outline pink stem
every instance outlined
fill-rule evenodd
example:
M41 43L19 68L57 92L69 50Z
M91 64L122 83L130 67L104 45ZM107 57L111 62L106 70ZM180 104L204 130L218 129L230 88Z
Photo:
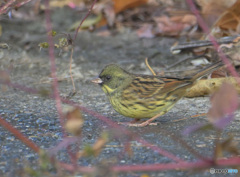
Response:
M56 72L56 67L54 51L54 46L53 39L52 35L47 35L48 37L49 50L49 54L51 70L51 76L53 79L52 85L54 93L54 97L56 104L56 108L60 119L60 123L62 127L63 136L64 136L65 138L66 134L64 127L64 118L62 112L61 99L59 93L59 89ZM52 30L52 26L50 18L50 13L49 0L45 0L45 8L46 6L45 14L46 24L47 34L49 34Z
M226 65L228 69L232 74L235 77L239 77L239 76L235 69L231 64L230 62L222 51L219 47L219 45L216 40L215 37L210 34L210 31L208 27L199 13L199 12L196 7L192 0L186 0L191 10L195 15L197 19L199 26L201 27L205 34L208 34L209 38L211 41L216 51L218 51L220 57ZM240 80L237 81L240 83Z

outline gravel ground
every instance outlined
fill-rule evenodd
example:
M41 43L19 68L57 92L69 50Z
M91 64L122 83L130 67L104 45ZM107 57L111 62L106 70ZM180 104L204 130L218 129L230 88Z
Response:
M115 122L124 122L132 120L115 112L101 89L89 81L97 76L104 66L110 63L116 63L134 73L150 74L144 64L144 58L156 55L149 61L155 70L160 71L171 64L186 56L173 56L169 50L172 44L179 39L160 37L149 39L140 39L130 30L126 28L122 33L106 37L97 36L96 33L84 32L79 33L74 55L73 72L78 93L71 99L79 104L108 117ZM44 16L39 16L36 20L28 21L2 20L3 32L1 42L7 42L10 46L11 50L0 49L0 64L1 70L7 68L10 74L12 82L36 89L51 89L48 52L44 49L39 51L38 44L46 40ZM27 93L14 88L10 88L0 92L0 116L17 128L39 146L44 149L52 148L62 140L62 134L54 101L37 95ZM166 114L157 119L158 125L141 128L132 127L128 129L149 142L170 152L185 160L193 160L197 158L176 142L171 139L171 135L181 136L182 131L189 126L207 122L207 117L190 118L191 116L207 112L210 106L209 97L188 99L184 98L178 102L174 108ZM150 164L171 162L171 160L155 152L136 141L131 142L133 155L129 156L124 152L122 141L113 138L97 158L83 158L78 162L85 166L93 166L108 162L121 165L132 164ZM36 154L17 139L10 133L0 126L0 175L11 176L17 176L19 170L30 164L34 169L38 158ZM92 144L98 139L102 132L110 128L106 123L89 114L83 113L85 120L80 145L81 149L85 144ZM195 150L207 157L212 156L216 134L214 131L205 131L182 138ZM69 59L69 53L64 53L59 57L59 51L55 51L58 76L62 80L59 84L61 95L66 97L72 88L68 73ZM64 31L76 18L68 8L54 11L53 16L54 28ZM209 169L199 171L165 171L146 173L150 176L221 176L209 174ZM239 136L240 116L237 112L235 121L231 123L223 133L223 138L230 134L235 135L234 142L240 142ZM193 67L188 63L184 63L173 70L185 70ZM58 159L69 161L65 154L62 150L58 155ZM139 176L145 173L130 173L118 175L122 176ZM67 19L63 23L62 14ZM172 72L165 71L169 76ZM170 134L164 134L166 130Z

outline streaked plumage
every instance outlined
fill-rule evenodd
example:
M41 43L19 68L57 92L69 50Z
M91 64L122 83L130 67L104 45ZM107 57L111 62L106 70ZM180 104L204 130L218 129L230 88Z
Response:
M92 82L98 83L102 88L108 97L114 109L121 114L125 116L138 119L145 118L150 118L158 114L159 116L164 114L171 109L178 100L182 98L188 89L194 84L196 80L210 73L218 68L223 65L221 62L218 62L202 70L192 77L190 78L183 78L165 77L150 75L144 75L132 74L128 72L116 65L112 64L105 67L100 74L98 79L96 79Z

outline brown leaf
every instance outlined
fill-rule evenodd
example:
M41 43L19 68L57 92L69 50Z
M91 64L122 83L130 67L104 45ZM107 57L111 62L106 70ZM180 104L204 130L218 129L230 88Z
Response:
M231 84L227 83L223 83L221 87L211 98L211 102L212 106L209 111L208 113L209 119L209 121L213 123L221 119L227 115L232 114L238 107L238 94L236 90Z
M112 5L110 4L106 4L104 7L103 12L104 10L105 16L105 17L109 26L112 27L114 25L116 14Z
M229 83L233 84L238 93L240 94L240 88L238 84L238 81L233 77L229 77L227 78L220 78L206 79L197 81L195 85L191 87L189 91L186 93L185 97L197 97L206 95L210 95L211 94L215 91L219 89L220 89L221 85L225 82L229 82Z
M237 0L227 0L229 1L223 0L197 0L198 5L202 8L201 13L202 14L204 19L210 27L214 24L221 14L228 8L232 6L236 1Z
M234 32L238 34L240 31L239 27L240 19L239 21L240 13L239 9L240 5L240 0L237 0L236 2L223 13L221 15L218 19L213 28L213 29L218 28L222 31L218 32L215 32L217 33L213 35L216 35L220 33L220 32L225 31L229 32L231 35Z
M159 17L155 17L154 20L157 24L157 27L155 31L156 34L162 34L171 36L175 36L185 31L188 31L192 26L196 25L197 21L195 16L191 14L185 14L183 15L170 17L164 16Z
M147 0L126 0L128 1L124 0L126 1L122 0L113 0L114 5L114 9L115 13L118 13L129 8L132 8L137 7L141 5L145 4L149 1Z
M67 113L66 116L67 120L65 124L65 128L67 131L75 136L77 136L81 134L81 132L84 121L82 117L82 115L79 109L75 108L75 109Z

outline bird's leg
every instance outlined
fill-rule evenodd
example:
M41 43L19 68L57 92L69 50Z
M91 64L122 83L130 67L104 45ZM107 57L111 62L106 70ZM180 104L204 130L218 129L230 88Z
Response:
M133 124L129 124L128 126L140 127L144 127L148 125L157 125L157 123L152 123L152 121L153 121L159 117L167 112L168 111L162 111L162 112L158 114L144 122L136 124L137 123Z
M128 122L118 122L118 124L123 125L131 126L129 125L133 124L140 124L138 122L141 120L136 118L132 121Z

